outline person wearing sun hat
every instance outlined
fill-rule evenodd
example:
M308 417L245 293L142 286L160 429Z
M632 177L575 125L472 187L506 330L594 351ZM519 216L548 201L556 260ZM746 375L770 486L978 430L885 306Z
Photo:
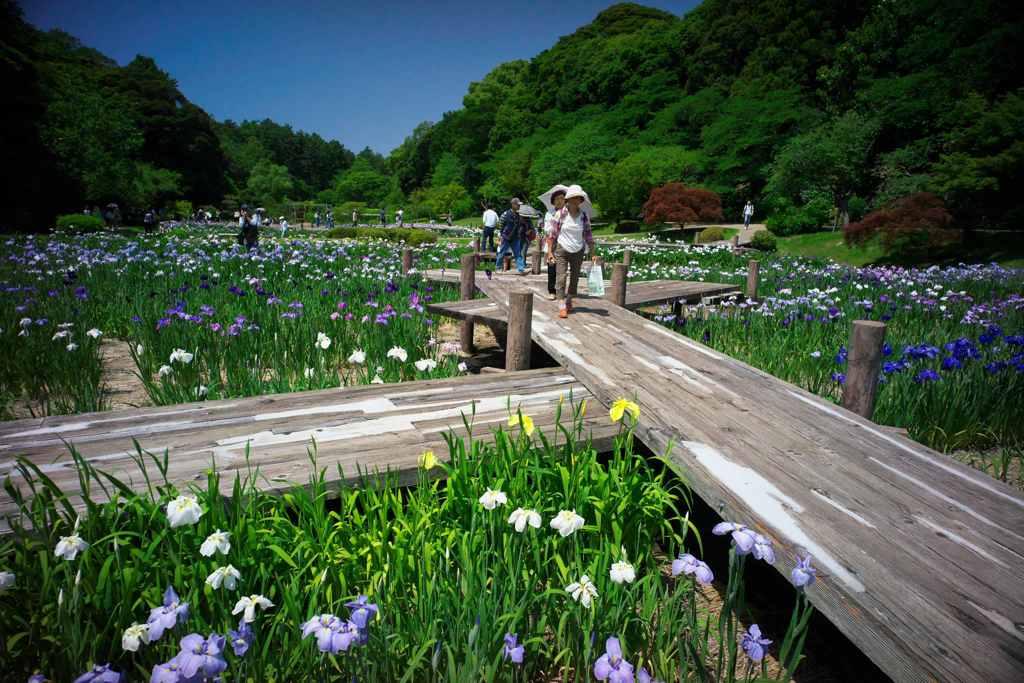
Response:
M561 299L560 318L567 318L572 309L572 300L577 294L578 282L584 257L587 249L595 262L597 258L590 218L592 211L592 206L586 192L577 184L568 187L565 192L565 205L557 213L554 225L547 238L549 263L553 256L556 266L556 298ZM568 274L568 287L566 282Z
M568 187L561 184L556 184L546 192L538 197L547 209L544 217L540 239L545 256L547 268L548 299L556 300L556 266L553 252L549 248L546 236L552 233L557 222L557 214L565 205L565 194Z

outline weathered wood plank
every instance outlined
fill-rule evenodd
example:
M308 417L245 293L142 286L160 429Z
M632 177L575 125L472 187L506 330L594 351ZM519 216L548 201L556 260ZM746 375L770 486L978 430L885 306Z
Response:
M465 437L463 416L472 417L473 434L482 435L507 421L509 412L521 407L541 429L552 426L560 398L585 399L591 394L563 369L557 368L503 374L313 391L163 407L14 421L0 423L0 477L10 476L15 486L23 486L15 466L18 455L39 466L82 509L80 484L69 444L92 465L128 483L134 490L143 490L146 483L132 457L136 454L133 439L144 449L157 455L169 454L168 479L180 488L205 479L207 470L213 465L222 473L222 490L228 494L235 475L259 468L259 487L274 491L307 482L312 471L306 450L316 441L317 467L326 467L329 482L358 480L357 472L395 471L403 483L415 481L419 453L430 447L441 458L448 452L443 436L448 430ZM616 429L593 410L585 426L601 449L610 447ZM17 512L12 499L0 491L0 519ZM102 492L94 490L93 495L102 501Z
M1005 485L809 393L600 299L581 298L568 321L556 318L556 303L535 297L533 338L606 404L622 396L634 397L643 412L636 433L655 452L671 451L670 459L699 495L727 519L746 523L774 540L778 553L777 569L788 579L797 553L811 553L822 578L807 591L815 605L896 681L956 680L989 682L1021 679L1024 664L1024 496ZM498 305L503 306L510 282L495 277L477 284Z

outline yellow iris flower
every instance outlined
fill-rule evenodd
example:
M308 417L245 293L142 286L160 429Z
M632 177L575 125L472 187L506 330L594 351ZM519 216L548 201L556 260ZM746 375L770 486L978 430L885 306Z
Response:
M427 471L437 466L439 462L432 450L426 450L419 456L419 466Z
M532 436L535 428L532 418L526 415L521 415L517 413L509 417L508 424L509 427L521 426L523 430L528 436Z
M620 398L614 402L609 412L611 421L616 422L621 421L626 411L631 415L634 421L638 421L640 414L640 407L634 402L624 398Z

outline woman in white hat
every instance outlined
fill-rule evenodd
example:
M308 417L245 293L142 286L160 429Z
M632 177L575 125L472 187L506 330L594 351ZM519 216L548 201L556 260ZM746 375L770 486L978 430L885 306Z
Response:
M567 188L565 194L565 206L557 212L556 221L553 229L548 236L548 262L556 263L556 298L561 299L560 318L567 318L572 309L572 298L577 296L578 282L585 253L588 249L592 260L597 261L594 239L592 234L590 217L592 209L588 196L580 186L574 184ZM567 273L569 281L566 288L566 279Z
M548 291L548 297L551 301L556 299L556 266L554 260L549 257L550 251L546 237L554 231L558 213L565 206L565 195L568 187L561 184L556 184L549 190L538 197L547 209L543 222L540 239L547 263Z

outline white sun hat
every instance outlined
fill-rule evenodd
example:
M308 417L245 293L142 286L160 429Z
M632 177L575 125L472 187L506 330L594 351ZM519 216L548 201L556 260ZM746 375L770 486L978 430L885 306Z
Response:
M554 210L554 206L552 200L553 195L559 192L565 193L569 189L567 186L560 184L556 184L549 190L538 197L545 207L550 211Z
M581 210L587 214L589 219L593 217L593 206L587 194L579 184L572 184L566 190L566 201L575 197L580 197L584 200L581 205Z

